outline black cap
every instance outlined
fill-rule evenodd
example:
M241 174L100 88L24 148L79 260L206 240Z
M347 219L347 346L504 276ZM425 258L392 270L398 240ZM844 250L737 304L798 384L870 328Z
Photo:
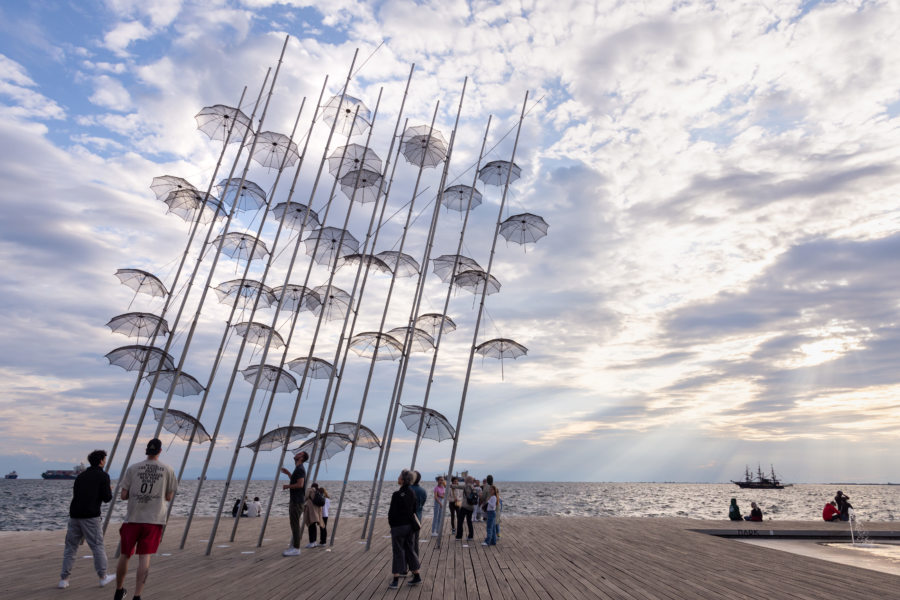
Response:
M146 450L145 454L149 456L154 456L160 454L162 448L162 444L161 440L157 438L152 438L147 444Z

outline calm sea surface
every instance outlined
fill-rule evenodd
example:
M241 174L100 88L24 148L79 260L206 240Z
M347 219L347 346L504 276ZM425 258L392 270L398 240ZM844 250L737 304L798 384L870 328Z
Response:
M513 516L686 517L701 519L725 519L730 498L736 498L744 513L749 513L750 501L757 501L767 520L818 520L825 501L832 498L838 488L833 485L795 485L782 490L742 490L731 484L579 483L498 482L504 504L504 518ZM15 480L0 480L0 530L65 529L73 481ZM861 522L900 520L900 485L846 485L841 488L849 496ZM348 516L363 516L370 496L370 482L349 482L341 515ZM224 488L224 481L211 480L204 483L198 501L197 516L214 516ZM188 515L199 481L183 481L174 502L173 515ZM272 482L252 481L249 488L248 497L259 496L265 508L272 488ZM279 485L272 508L274 516L287 516L287 492L282 492ZM243 488L243 482L233 482L226 496L224 511L230 516L231 506ZM379 513L386 515L390 494L397 486L393 481L384 485ZM323 481L332 499L332 515L337 510L340 483ZM117 503L115 516L124 517L124 503ZM426 519L431 512L432 504L429 500L425 510ZM431 491L431 484L425 484L426 489Z

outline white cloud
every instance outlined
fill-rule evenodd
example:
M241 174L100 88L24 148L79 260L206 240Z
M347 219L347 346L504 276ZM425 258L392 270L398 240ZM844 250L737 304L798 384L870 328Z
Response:
M65 112L62 107L53 100L35 91L36 84L28 75L26 70L23 66L4 55L0 54L0 95L7 98L12 102L0 109L8 118L25 119L65 119Z

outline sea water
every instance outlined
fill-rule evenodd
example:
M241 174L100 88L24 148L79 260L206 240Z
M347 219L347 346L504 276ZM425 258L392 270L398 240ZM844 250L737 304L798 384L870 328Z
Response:
M743 490L731 484L539 482L506 482L496 478L503 502L503 518L524 516L683 517L708 520L726 520L731 497L736 499L743 512L749 514L750 502L755 500L763 511L765 520L820 520L824 504L832 498L839 487L849 496L860 522L900 521L900 485L841 485L801 484L778 490ZM73 481L18 479L0 481L0 530L49 530L66 528ZM341 516L364 516L371 492L371 482L348 482ZM195 516L214 516L221 498L225 481L209 480L203 483ZM190 509L199 480L184 480L175 498L172 515L185 517ZM272 481L251 481L248 491L249 499L258 495L265 510L272 488ZM277 487L272 508L273 516L287 516L288 493L281 490L282 479ZM222 513L230 517L233 503L243 488L243 481L233 481L227 492ZM341 486L339 482L320 481L331 497L331 514L336 513ZM379 506L379 514L386 515L391 493L396 489L396 481L384 483ZM113 519L124 517L125 503L118 501ZM425 519L430 518L433 502L429 499L425 506ZM433 481L423 484L431 496Z

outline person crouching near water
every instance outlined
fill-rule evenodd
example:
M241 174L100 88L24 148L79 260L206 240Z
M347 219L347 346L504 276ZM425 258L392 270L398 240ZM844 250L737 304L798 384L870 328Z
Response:
M744 517L745 521L759 522L763 521L763 514L761 510L758 506L756 502L751 502L751 511L750 515Z
M853 508L849 501L849 496L845 495L842 491L838 490L835 496L835 500L836 506L840 514L840 521L850 521L850 509Z
M824 506L822 516L824 521L832 522L839 521L841 517L841 513L838 509L835 501L830 501Z
M737 503L735 498L732 498L729 509L729 519L732 521L742 521L743 519L740 509Z
M399 489L392 494L388 514L392 545L392 580L388 587L393 590L399 588L399 578L409 571L413 571L413 577L407 584L411 586L419 584L422 580L419 574L420 563L414 541L418 526L415 515L417 502L414 492L410 489L416 475L411 471L405 469L399 474L398 481Z

